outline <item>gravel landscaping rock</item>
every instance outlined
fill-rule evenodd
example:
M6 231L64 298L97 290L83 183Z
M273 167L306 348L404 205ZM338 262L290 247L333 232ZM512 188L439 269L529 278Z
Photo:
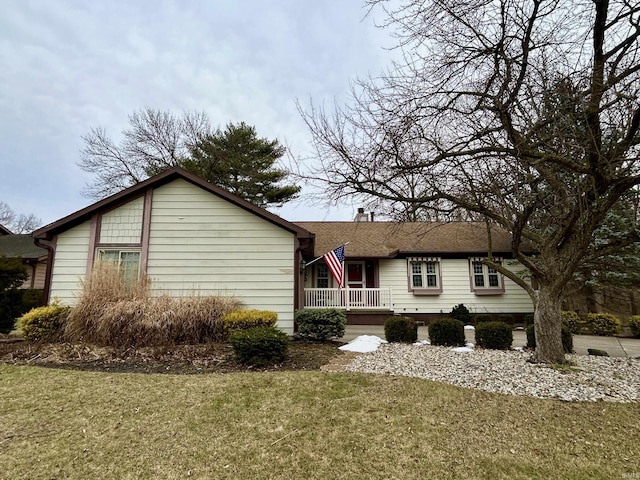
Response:
M461 353L449 348L423 345L391 344L382 344L377 351L358 355L351 363L345 366L346 371L416 377L453 384L458 386L514 395L525 395L540 398L548 398L566 401L590 401L635 402L640 400L640 361L628 358L567 355L572 365L554 368L544 365L529 363L531 352L476 349Z

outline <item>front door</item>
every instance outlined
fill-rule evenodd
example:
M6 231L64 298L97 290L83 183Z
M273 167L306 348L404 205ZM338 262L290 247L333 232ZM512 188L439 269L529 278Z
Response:
M365 275L364 262L346 262L345 268L346 272L346 282L349 306L357 306L362 307L364 304L363 292L362 290L365 286Z
M347 284L349 288L356 288L360 289L365 287L364 262L346 262Z

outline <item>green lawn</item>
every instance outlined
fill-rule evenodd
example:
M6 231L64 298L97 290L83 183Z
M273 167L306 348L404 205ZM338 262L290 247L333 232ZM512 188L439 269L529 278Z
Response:
M581 404L490 394L417 379L355 374L311 372L285 372L189 375L123 374L0 365L0 477L8 479L116 479L173 478L228 479L327 479L524 478L622 478L640 474L638 443L640 436L640 409L638 404Z

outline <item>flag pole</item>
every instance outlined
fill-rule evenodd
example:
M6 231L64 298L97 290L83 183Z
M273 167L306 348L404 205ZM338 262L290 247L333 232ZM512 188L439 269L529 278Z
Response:
M305 268L323 258L324 258L324 255L321 256L305 264ZM346 242L335 248L339 248L341 246L345 246L349 244L351 242Z

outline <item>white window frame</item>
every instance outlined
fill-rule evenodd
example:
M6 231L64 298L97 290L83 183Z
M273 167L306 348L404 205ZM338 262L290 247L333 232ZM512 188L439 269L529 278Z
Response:
M324 263L318 261L316 269L316 288L332 288L333 277L328 266ZM327 283L327 287L319 287L320 280L325 280L326 278ZM320 274L326 272L326 277L325 275L321 276ZM321 272L321 270L325 270L325 272Z
M497 295L505 293L503 275L499 272L483 262L483 258L470 258L469 263L470 281L471 291L478 295ZM502 263L502 258L494 258L493 261L497 263Z
M117 265L119 269L122 269L122 254L129 253L134 253L138 254L138 258L137 267L136 271L131 270L131 280L135 280L139 279L140 275L140 270L141 258L142 254L140 248L128 248L106 247L98 247L96 250L96 261L99 262L103 261L102 259L102 255L108 252L111 253L116 252L118 255L118 260Z
M438 295L442 293L441 259L437 257L411 257L407 259L408 287L408 291L416 295ZM415 279L420 279L421 285L415 285ZM433 284L435 280L435 285L429 285L430 281Z

